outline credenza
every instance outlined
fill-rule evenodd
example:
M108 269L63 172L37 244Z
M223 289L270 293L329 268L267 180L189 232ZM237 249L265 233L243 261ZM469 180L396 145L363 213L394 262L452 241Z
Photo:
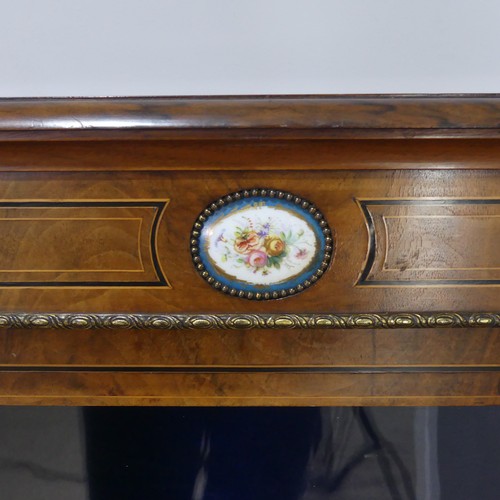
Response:
M500 95L334 96L0 99L0 404L25 405L491 405L500 402Z

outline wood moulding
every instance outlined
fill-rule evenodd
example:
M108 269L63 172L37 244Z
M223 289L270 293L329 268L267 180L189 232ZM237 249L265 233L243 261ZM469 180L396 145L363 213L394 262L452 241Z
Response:
M481 138L500 137L500 94L456 95L357 95L317 96L255 96L115 98L96 98L0 99L0 140L99 140L122 139L225 139L232 138L265 139L406 138Z

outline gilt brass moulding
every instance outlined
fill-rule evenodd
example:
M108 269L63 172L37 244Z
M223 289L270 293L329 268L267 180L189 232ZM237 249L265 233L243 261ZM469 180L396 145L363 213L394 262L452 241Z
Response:
M333 251L333 234L323 215L313 203L291 193L267 188L254 188L229 194L213 202L202 211L194 224L191 236L191 253L195 267L201 276L215 289L235 297L258 300L278 299L297 294L314 284L329 267Z
M80 313L0 313L0 329L42 329L75 330L102 329L121 330L125 329L140 330L203 330L296 329L304 330L315 329L341 330L376 329L418 329L455 328L459 329L500 328L500 313L496 312L475 313L471 312L398 312L394 313L334 313L312 314L248 314L244 313L222 314L102 314Z

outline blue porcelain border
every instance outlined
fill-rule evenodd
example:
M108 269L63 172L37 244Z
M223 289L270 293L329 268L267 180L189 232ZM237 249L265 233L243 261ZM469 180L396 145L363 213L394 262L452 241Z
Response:
M251 195L244 198L232 200L214 210L213 207L210 215L206 215L198 240L198 253L199 259L210 276L227 287L248 293L272 293L295 288L313 277L324 263L327 243L325 233L325 227L320 224L324 220L321 214L319 218L315 217L319 212L316 208L313 215L309 210L313 205L309 203L307 208L303 208L300 204L294 202L294 200L305 201L295 195L293 200L276 197L257 195ZM231 280L219 272L217 268L212 263L207 254L207 231L222 218L232 212L242 210L254 204L271 207L281 206L286 208L308 222L319 242L319 248L312 262L305 271L291 279L279 283L268 285L253 285L235 280Z

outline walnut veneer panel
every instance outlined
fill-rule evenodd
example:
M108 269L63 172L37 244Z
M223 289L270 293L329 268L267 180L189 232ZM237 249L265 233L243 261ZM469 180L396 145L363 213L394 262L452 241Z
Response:
M64 302L63 312L161 313L290 312L318 313L339 312L427 311L495 311L500 291L497 267L500 238L498 227L500 180L496 172L401 171L379 172L258 172L200 172L195 175L181 172L77 173L40 173L34 174L4 173L0 175L0 198L11 205L3 221L9 221L10 231L18 230L13 242L23 241L16 256L9 249L10 241L2 242L0 263L11 266L10 273L0 274L0 296L4 311L42 312L60 310ZM277 301L253 302L226 296L213 290L196 274L190 252L190 231L199 213L210 202L227 193L259 185L278 188L282 186L316 203L331 226L334 237L334 257L329 270L311 289L292 297ZM387 216L408 217L408 207L428 217L426 224L397 226L389 234L390 249L386 251L385 231L378 222L374 222L375 236L372 242L361 202ZM96 214L101 216L88 231L107 233L99 244L100 256L92 246L86 245L81 221L95 218ZM56 268L82 252L82 244L87 249L73 271ZM451 223L437 227L428 222L442 216L445 211ZM153 212L162 210L166 200L170 200L154 228L151 240ZM102 269L90 270L85 259L98 260ZM396 261L399 269L373 270ZM60 220L42 228L39 218ZM27 283L27 269L36 276L36 283ZM111 257L115 264L115 273L105 267ZM78 271L83 275L79 283L74 279ZM54 253L55 238L61 255ZM373 251L377 254L372 264L369 255ZM374 268L369 276L363 277L370 266ZM35 200L39 206L24 208ZM478 236L483 239L479 251L477 247ZM425 254L417 264L415 255ZM74 220L67 220L69 210ZM54 234L61 226L67 229ZM142 220L145 228L138 231ZM421 266L412 271L411 265Z
M73 201L34 200L30 199L11 201L6 199L0 202L0 231L3 237L0 242L0 282L2 287L53 287L122 286L124 282L131 286L169 286L159 266L156 251L156 228L168 201L149 202L122 202L85 200Z

